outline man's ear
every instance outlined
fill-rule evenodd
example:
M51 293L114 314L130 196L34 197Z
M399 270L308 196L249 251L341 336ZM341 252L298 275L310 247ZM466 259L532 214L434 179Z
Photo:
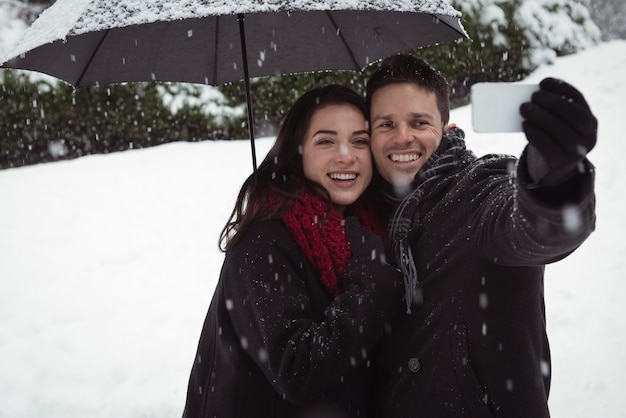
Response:
M446 133L451 130L454 129L458 128L458 127L455 123L451 123L443 127L443 133Z

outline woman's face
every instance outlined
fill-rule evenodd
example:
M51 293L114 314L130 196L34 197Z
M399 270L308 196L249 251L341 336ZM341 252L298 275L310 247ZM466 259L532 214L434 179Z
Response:
M328 192L336 210L342 214L346 206L355 202L365 190L371 181L373 172L369 141L369 131L366 120L359 110L351 105L343 104L341 105L329 105L319 109L314 112L302 145L302 158L304 174L308 179L315 181L325 187Z

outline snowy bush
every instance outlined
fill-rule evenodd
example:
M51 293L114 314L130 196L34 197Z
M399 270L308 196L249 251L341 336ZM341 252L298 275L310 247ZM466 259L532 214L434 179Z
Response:
M197 141L210 139L247 138L247 133L239 118L242 112L235 110L228 112L229 108L223 105L223 97L216 91L212 97L207 97L200 86L188 84L140 83L96 87L76 90L65 84L49 78L36 77L32 81L29 73L17 71L1 71L0 76L0 141L0 168L5 168L61 159L73 158L96 153L106 153L150 146L176 141Z
M417 52L446 74L452 86L453 102L462 103L467 99L471 85L483 81L515 81L520 80L542 64L551 63L556 57L580 51L599 42L601 38L601 32L591 18L587 1L565 0L452 0L453 5L463 13L463 23L471 39L457 43L450 43L423 48Z

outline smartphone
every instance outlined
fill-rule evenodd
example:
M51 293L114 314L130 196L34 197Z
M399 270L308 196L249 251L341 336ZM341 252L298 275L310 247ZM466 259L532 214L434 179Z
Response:
M474 131L486 133L501 132L522 132L522 118L519 111L520 105L525 102L529 101L533 92L539 89L538 84L510 83L496 82L494 83L477 83L471 86L471 101L472 123Z

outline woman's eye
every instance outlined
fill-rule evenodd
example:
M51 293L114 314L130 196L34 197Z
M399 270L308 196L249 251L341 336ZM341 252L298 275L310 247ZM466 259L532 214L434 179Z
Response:
M354 140L354 144L360 146L369 146L370 142L369 138L365 137L361 137Z
M331 144L333 143L332 139L328 138L319 138L317 142L318 145L324 145Z

